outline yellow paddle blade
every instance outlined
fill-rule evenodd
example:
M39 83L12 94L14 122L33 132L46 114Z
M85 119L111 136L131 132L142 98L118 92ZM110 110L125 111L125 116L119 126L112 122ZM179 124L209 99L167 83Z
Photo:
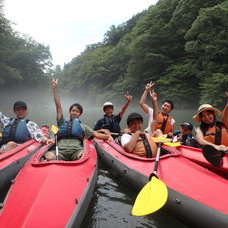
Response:
M160 180L154 176L153 176L151 180L144 186L138 195L133 206L132 213L132 215L137 216L142 216L150 214L160 209L166 203L168 196L168 191L166 186L165 183Z
M2 137L2 133L0 131L0 137Z
M51 131L55 134L57 134L58 131L58 127L54 125L51 126Z
M171 138L167 138L167 135L161 135L163 136L155 137L150 137L152 138L154 142L170 142L173 140Z
M172 142L174 143L170 142L164 142L164 146L165 145L173 147L176 147L181 145L181 143L179 142Z

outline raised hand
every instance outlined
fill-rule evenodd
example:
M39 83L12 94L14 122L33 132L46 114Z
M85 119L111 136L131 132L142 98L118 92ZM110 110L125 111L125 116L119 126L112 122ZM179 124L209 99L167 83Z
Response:
M133 100L132 99L132 97L128 92L128 90L126 94L124 94L124 97L129 101Z
M150 82L146 84L145 89L146 90L148 91L152 89L151 88L154 86L155 82L154 84L151 80Z
M156 93L155 93L153 89L151 92L150 90L150 95L151 99L154 99L152 100L157 101L157 97L158 97Z
M51 82L51 86L53 89L57 88L58 84L58 79L54 79L54 77Z

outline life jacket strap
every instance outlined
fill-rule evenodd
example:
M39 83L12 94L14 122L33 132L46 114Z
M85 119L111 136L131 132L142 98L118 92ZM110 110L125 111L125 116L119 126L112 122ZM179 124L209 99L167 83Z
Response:
M148 140L146 136L147 135L140 135L140 136L142 139L146 152L146 157L148 158L152 158L152 151Z
M216 122L216 126L215 139L215 144L217 145L221 145L222 132L221 128L223 127L221 125L217 125L217 124Z
M165 117L162 123L161 129L160 129L163 133L164 131L165 130L168 119L169 115L167 115L166 118Z

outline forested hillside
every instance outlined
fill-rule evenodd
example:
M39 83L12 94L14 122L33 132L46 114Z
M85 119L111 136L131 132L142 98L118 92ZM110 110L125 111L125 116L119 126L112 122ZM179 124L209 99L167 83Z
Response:
M228 89L228 0L160 0L157 4L142 12L120 25L112 25L106 33L102 42L88 45L84 52L77 56L62 69L58 65L52 70L52 61L49 47L41 44L29 37L25 37L13 31L10 22L4 17L4 1L0 0L0 89L16 86L26 86L30 88L37 86L49 85L48 81L52 76L60 78L60 88L72 95L82 95L93 103L121 98L122 94L128 91L133 95L135 101L139 100L146 82L152 81L156 82L156 91L159 95L159 101L166 99L172 99L176 106L193 108L203 101L217 106L224 105L225 99L225 93Z
M157 90L160 100L167 98L171 99L178 105L185 107L191 107L203 102L207 102L216 105L220 105L224 103L224 92L228 90L228 1L216 0L160 0L156 5L139 14L122 24L117 26L111 26L109 31L105 35L103 41L99 43L88 45L85 51L80 55L74 58L70 63L66 65L62 71L57 70L56 75L64 81L63 86L67 91L78 94L82 94L93 101L102 100L113 99L128 91L137 98L141 95L145 83L151 80L156 82Z
M22 35L16 32L12 29L11 24L5 17L4 12L4 1L0 0L0 90L7 88L11 89L15 87L31 87L29 86L35 87L43 84L46 79L46 76L49 71L52 64L51 54L50 53L49 48L37 42L30 37Z

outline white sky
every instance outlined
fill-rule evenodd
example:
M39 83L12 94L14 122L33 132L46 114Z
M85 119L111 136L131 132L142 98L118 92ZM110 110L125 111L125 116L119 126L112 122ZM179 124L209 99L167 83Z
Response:
M45 45L49 45L52 55L54 64L58 64L62 66L83 51L87 45L99 42L103 40L105 34L113 24L116 26L130 19L134 15L146 9L151 5L156 4L157 0L79 0L4 0L5 11L5 17L16 24L12 27L17 31L27 34L37 41Z

